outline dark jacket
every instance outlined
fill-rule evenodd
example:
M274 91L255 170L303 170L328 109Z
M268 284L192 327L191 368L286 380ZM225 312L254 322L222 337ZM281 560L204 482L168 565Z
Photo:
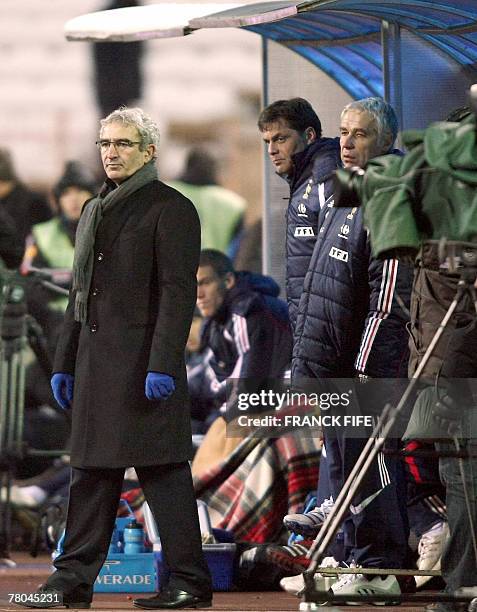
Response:
M295 327L298 306L303 287L304 280L307 272L315 243L318 229L318 219L320 208L332 197L332 173L340 164L339 139L322 138L307 147L304 151L293 156L294 170L293 175L287 178L290 188L290 196L286 218L287 227L286 242L286 291L291 323Z
M209 349L208 359L210 380L209 384L217 400L222 403L226 401L226 383L229 378L243 380L248 392L257 391L265 379L280 379L291 360L292 340L286 304L278 298L279 287L272 278L256 274L238 272L235 286L226 293L224 301L215 316L207 320L203 328L202 344ZM226 417L228 421L236 415L235 407L228 405Z
M28 235L35 224L46 221L51 218L53 214L51 209L43 196L30 190L24 185L17 183L11 192L3 198L0 199L0 207L10 215L16 227L17 235L23 246Z
M405 305L409 307L412 278L412 267L392 259L383 261L372 257L367 232L363 225L361 208L336 208L332 206L322 211L320 229L300 303L296 329L292 371L293 378L342 377L352 377L359 372L374 377L391 377L406 376L408 353L408 335L406 329L408 315L397 302L398 294Z
M24 250L24 240L18 236L14 222L10 215L0 206L0 259L5 264L7 268L16 268L21 264Z
M63 332L59 340L53 371L75 374L74 400L72 410L72 443L71 464L76 467L120 467L161 464L184 461L191 457L191 435L184 353L196 299L196 274L200 249L200 225L194 206L178 192L158 181L146 185L106 212L96 234L93 273L89 298L88 322L82 325L73 320L73 293L66 312ZM175 378L176 390L167 401L148 401L144 394L145 380L148 371L167 373Z

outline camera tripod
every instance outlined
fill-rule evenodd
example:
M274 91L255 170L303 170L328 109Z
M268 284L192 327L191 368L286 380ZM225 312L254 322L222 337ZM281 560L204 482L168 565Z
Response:
M433 337L419 365L397 405L386 404L378 421L354 467L342 488L332 510L325 520L308 554L311 561L309 568L304 572L305 591L304 600L300 606L300 610L315 610L317 603L341 603L350 602L357 603L397 601L428 602L442 601L474 603L473 598L477 598L477 588L464 589L460 595L434 595L430 596L421 594L381 595L333 595L328 592L320 592L315 591L314 575L322 558L342 523L355 495L372 463L383 446L397 419L411 397L422 374L442 335L450 323L459 305L465 296L469 295L477 316L477 293L474 286L477 278L477 246L472 243L458 243L439 241L438 244L441 261L446 260L448 272L460 274L456 294ZM457 453L463 488L470 525L472 542L477 566L477 541L469 497L463 470L463 458L460 452L460 443L455 433L453 440ZM326 573L395 574L409 573L408 570L395 570L356 568L326 568ZM420 574L418 570L412 574ZM432 575L425 571L424 575Z
M31 347L45 375L49 378L52 370L40 326L27 312L25 297L24 281L14 272L3 272L4 289L0 296L0 492L0 565L14 566L14 562L9 558L11 535L11 515L10 492L15 465L28 454L42 455L63 454L67 451L43 451L27 449L24 440L25 379L25 363L24 358L27 347ZM49 283L48 288L64 295L66 291Z

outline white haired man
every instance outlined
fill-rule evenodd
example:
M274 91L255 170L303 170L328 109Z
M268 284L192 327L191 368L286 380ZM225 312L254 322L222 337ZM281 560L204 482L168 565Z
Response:
M29 603L26 607L90 607L94 581L106 557L114 524L125 468L134 465L146 498L158 523L164 557L171 573L168 582L154 597L134 600L134 606L153 610L211 606L212 595L211 578L203 557L196 503L188 461L192 451L184 352L196 299L196 274L200 249L200 224L192 202L158 180L155 164L159 135L155 122L140 109L121 108L102 120L98 145L107 179L99 195L86 202L78 227L73 270L73 286L55 359L52 387L56 401L65 409L72 409L71 487L63 553L55 560L56 571L40 589L41 603Z
M408 352L406 326L408 318L398 302L397 296L409 304L412 275L412 269L394 259L384 261L373 258L360 207L336 208L331 201L326 211L322 211L321 222L298 310L292 367L293 380L318 379L358 378L365 383L368 378L406 378ZM404 487L402 467L396 459L387 457L380 453L352 502L350 516L343 522L345 561L364 567L399 568L405 565L407 550L407 521L406 510L402 502ZM380 98L368 98L347 104L341 115L340 136L341 160L344 167L365 166L369 159L392 152L397 133L397 119L392 107ZM367 441L348 428L324 429L327 475L329 479L332 499L336 498ZM400 586L394 576L366 578L358 573L343 576L331 589L338 595L374 594L400 594ZM304 515L288 515L284 520L286 526L295 532L301 527L319 529L329 510L330 500L325 500L321 506ZM363 386L361 395L366 398L367 391Z

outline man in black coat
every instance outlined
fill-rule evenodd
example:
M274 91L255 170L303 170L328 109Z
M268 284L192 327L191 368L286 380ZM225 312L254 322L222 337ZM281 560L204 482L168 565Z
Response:
M60 406L72 409L72 478L63 553L55 561L56 571L41 589L53 606L59 598L69 607L90 607L94 581L107 555L125 469L133 465L159 528L164 557L170 571L170 579L157 596L133 601L136 608L161 609L210 606L212 597L211 579L202 553L200 529L188 460L191 456L191 434L184 353L196 298L196 273L200 249L200 224L192 202L158 180L155 162L159 134L156 124L139 108L121 108L102 120L98 146L107 178L101 193L85 204L77 231L72 291L55 359L52 389ZM41 603L29 607L46 607Z

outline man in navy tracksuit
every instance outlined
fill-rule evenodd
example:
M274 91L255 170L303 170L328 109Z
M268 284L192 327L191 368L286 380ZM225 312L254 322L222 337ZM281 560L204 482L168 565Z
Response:
M333 182L332 178L334 170L341 165L338 139L322 137L321 121L308 101L302 98L293 98L286 100L277 100L261 111L258 121L258 125L270 159L278 175L288 182L290 192L286 214L286 293L291 326L295 328L298 307L303 290L303 285L318 234L320 213L332 199ZM319 504L330 496L326 480L322 478L319 483L318 490ZM325 461L323 456L320 466Z
M367 232L363 227L361 208L335 208L331 200L320 212L318 237L305 281L296 323L292 375L297 379L361 378L364 396L367 377L387 378L406 377L408 353L407 314L398 304L398 295L405 304L409 303L412 275L412 269L394 259L382 261L372 257ZM402 468L399 462L380 453L367 475L352 503L350 515L344 523L345 553L348 561L364 567L398 568L403 566L407 550L407 529L405 511L399 498L404 493ZM397 131L397 121L393 109L380 98L369 98L348 104L342 113L340 133L341 159L345 167L364 166L371 157L391 152ZM332 432L325 429L328 475L333 499L337 497L367 440L348 436L341 427ZM343 575L332 587L335 594L400 594L400 588L395 576L367 578L359 574Z
M309 265L318 232L318 220L320 211L332 197L332 173L340 164L338 139L322 138L321 123L311 105L304 98L294 98L287 100L277 100L261 111L258 121L258 125L270 159L277 173L289 183L290 195L287 211L286 260L286 290L291 326L295 328L298 306L303 289L303 284Z
M232 401L233 394L226 387L229 378L244 386L247 392L258 391L272 379L280 380L291 359L292 341L286 304L278 298L279 287L273 279L263 275L234 271L230 259L221 252L211 249L202 250L197 277L197 306L205 320L201 341L203 347L206 364L204 380L209 396L214 397L218 405L222 404L221 415L228 423L240 414L236 401ZM257 411L267 408L257 407Z

